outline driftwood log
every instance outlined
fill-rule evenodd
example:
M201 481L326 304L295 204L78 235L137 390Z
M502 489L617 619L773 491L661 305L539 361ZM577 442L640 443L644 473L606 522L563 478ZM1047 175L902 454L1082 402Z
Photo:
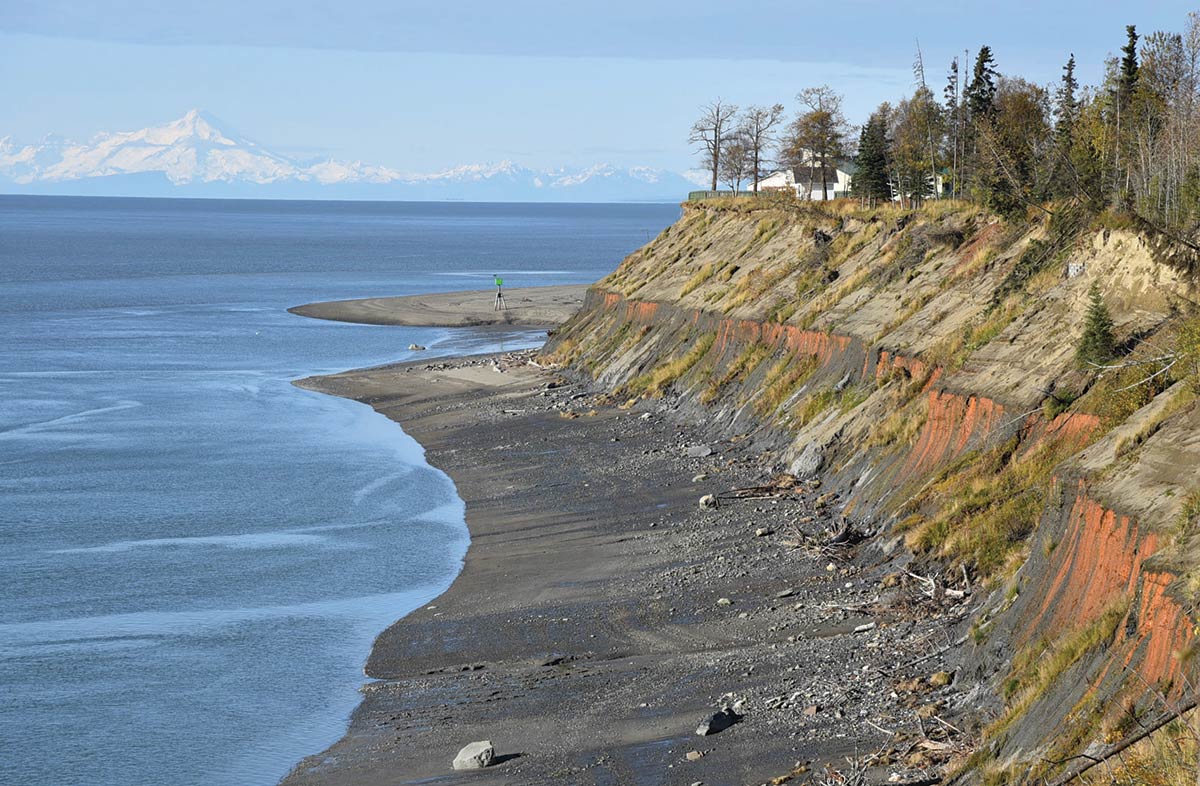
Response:
M1106 761L1149 736L1167 724L1197 707L1199 697L1193 696L1176 705L1169 711L1134 734L1108 747L1098 755L1094 756L1084 754L1077 758L1084 758L1085 760L1073 766L1057 779L1049 786L1066 786L1094 767Z

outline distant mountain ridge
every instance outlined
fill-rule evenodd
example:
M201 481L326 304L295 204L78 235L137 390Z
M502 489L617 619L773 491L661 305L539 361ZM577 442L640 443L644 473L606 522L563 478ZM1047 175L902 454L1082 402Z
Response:
M414 174L356 161L327 160L306 162L268 150L253 141L222 130L218 120L199 110L191 110L176 121L136 131L101 134L85 144L50 136L36 144L18 145L8 137L0 137L0 190L11 193L134 196L187 196L272 198L521 201L680 201L695 184L684 175L648 167L617 168L603 163L580 169L531 169L506 160L495 164L468 164L433 173Z

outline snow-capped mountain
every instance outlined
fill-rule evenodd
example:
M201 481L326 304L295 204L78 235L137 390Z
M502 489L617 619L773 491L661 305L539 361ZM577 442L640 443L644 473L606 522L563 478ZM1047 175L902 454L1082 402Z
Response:
M7 137L0 138L0 192L141 196L216 196L273 198L392 199L438 199L524 201L636 201L681 200L694 185L682 175L646 167L619 169L603 163L582 169L535 170L506 161L495 164L469 164L429 174L407 174L381 166L333 160L306 162L270 151L250 140L222 130L218 121L196 109L167 124L137 131L101 134L85 144L50 136L36 144L19 145Z

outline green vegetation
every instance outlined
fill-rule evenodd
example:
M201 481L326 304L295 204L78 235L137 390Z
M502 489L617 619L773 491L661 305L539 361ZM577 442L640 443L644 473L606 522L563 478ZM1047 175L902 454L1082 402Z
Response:
M1077 239L1087 223L1088 213L1076 205L1063 204L1048 218L1045 239L1031 241L1015 264L993 294L992 308L999 307L1006 297L1023 292L1039 273L1061 264L1076 244Z
M1044 698L1065 674L1088 654L1099 650L1110 644L1130 608L1130 599L1122 596L1094 619L1054 640L1043 638L1021 649L1013 660L1009 675L1001 690L1007 704L1004 713L983 730L984 741L1000 738L1038 701ZM1018 783L1043 783L1055 764L1071 758L1071 754L1094 732L1102 717L1104 709L1091 693L1087 693L1067 714L1068 729L1060 733L1052 747L1052 755L1045 756L1030 770L1027 765L1000 766L994 760L991 746L981 746L957 768L955 772L976 772L984 786L1011 786Z
M702 403L710 403L718 397L725 386L736 381L743 381L758 368L761 363L772 353L772 348L764 344L755 343L747 347L727 368L721 376L713 378L700 397Z
M815 372L819 365L818 359L813 356L789 356L782 359L772 366L764 379L762 392L755 404L755 411L758 416L765 419L773 415L786 400Z
M647 395L657 397L662 395L664 390L689 371L703 357L707 354L715 341L715 333L705 333L700 336L685 354L673 360L658 366L650 371L630 381L626 387L626 392L632 395Z
M680 292L679 297L684 297L699 287L707 281L713 276L715 269L713 263L708 263L701 267L684 285Z
M1175 351L1179 358L1178 363L1180 376L1184 379L1194 392L1200 394L1200 313L1184 320L1180 326L1175 343Z
M1047 421L1052 421L1070 408L1073 403L1079 398L1080 393L1069 388L1065 388L1054 391L1043 401L1042 414Z
M1171 394L1171 400L1156 413L1144 421L1135 432L1120 439L1115 447L1115 457L1123 458L1133 454L1141 448L1144 443L1160 430L1170 417L1184 407L1195 401L1196 395L1190 387L1185 388L1181 386Z
M795 423L800 427L806 426L815 420L833 404L836 397L835 393L830 387L805 396L795 409Z
M1175 530L1177 537L1185 537L1200 529L1200 488L1194 488L1187 494L1182 508L1175 522Z
M980 576L989 577L1000 574L1034 529L1044 507L1053 469L1071 449L1051 440L1025 454L1019 452L1018 439L1014 437L1000 445L970 451L945 467L926 488L909 503L909 509L932 511L906 534L906 543L914 552L931 554L956 564L970 565Z
M985 738L994 738L1002 734L1052 688L1063 674L1090 652L1100 649L1112 641L1122 620L1127 616L1131 600L1126 596L1115 601L1096 618L1054 640L1042 639L1024 648L1014 657L1008 679L1003 684L1002 693L1008 704L1004 713L984 731ZM1075 708L1076 728L1090 728L1093 724L1080 718L1087 704ZM1001 780L984 782L1006 783Z
M1200 12L1179 19L1183 32L1159 31L1143 36L1133 27L1113 32L1112 45L1123 39L1122 57L1107 64L1099 85L1080 86L1074 55L1066 60L1058 85L1047 87L1002 69L1002 54L984 44L971 61L954 58L944 87L927 83L924 61L917 57L913 93L881 104L861 126L852 195L867 204L897 204L908 209L948 196L973 202L1016 221L1069 203L1093 212L1108 209L1136 216L1148 225L1168 233L1193 233L1200 215L1200 82L1194 65L1200 58ZM842 113L842 97L825 85L802 90L795 116L774 147L774 158L790 166L810 168L812 182L806 184L821 200L832 199L832 169L847 156L851 127ZM713 188L721 175L735 188L740 181L760 177L759 163L770 158L771 133L745 134L744 127L760 127L756 117L781 122L783 107L752 107L739 116L737 108L717 101L705 107L688 140L700 144L703 166L711 172ZM722 199L721 203L756 203L760 199ZM1099 62L1082 65L1100 73ZM752 173L743 164L753 160Z
M1104 302L1098 282L1094 282L1089 291L1089 302L1084 331L1077 346L1076 357L1079 367L1100 366L1112 359L1115 351L1115 341L1113 333L1113 321Z
M1127 357L1126 362L1131 365L1111 370L1101 375L1093 386L1079 401L1079 409L1098 415L1107 430L1123 422L1165 390L1174 381L1169 374L1156 374L1157 368L1152 364L1143 364L1138 361L1148 354L1146 349L1141 349Z

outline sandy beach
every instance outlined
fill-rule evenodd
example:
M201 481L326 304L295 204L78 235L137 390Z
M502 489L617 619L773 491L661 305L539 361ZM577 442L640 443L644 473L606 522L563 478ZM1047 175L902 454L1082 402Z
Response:
M365 670L370 681L343 740L300 763L283 783L291 786L434 783L713 784L759 783L873 751L880 779L900 771L906 783L920 783L920 757L903 762L905 732L917 706L949 702L955 688L930 685L927 676L944 668L929 644L946 640L967 613L965 602L926 600L916 586L880 586L886 553L821 549L831 523L818 490L802 486L760 498L728 499L732 490L766 483L774 470L737 444L703 442L703 434L658 401L624 409L529 363L531 352L367 369L300 381L302 387L360 400L402 424L425 448L427 460L451 475L464 502L472 541L462 573L445 594L379 635ZM501 761L484 771L454 773L450 763L461 745L486 738L495 744ZM717 735L697 736L696 725L723 706L736 706L743 720ZM720 508L702 509L696 500L708 492L727 496Z
M436 327L455 327L496 325L546 327L561 324L582 305L586 285L545 286L504 290L505 310L495 310L495 291L490 289L394 297L383 297L314 303L289 308L291 313L314 318L365 324Z

